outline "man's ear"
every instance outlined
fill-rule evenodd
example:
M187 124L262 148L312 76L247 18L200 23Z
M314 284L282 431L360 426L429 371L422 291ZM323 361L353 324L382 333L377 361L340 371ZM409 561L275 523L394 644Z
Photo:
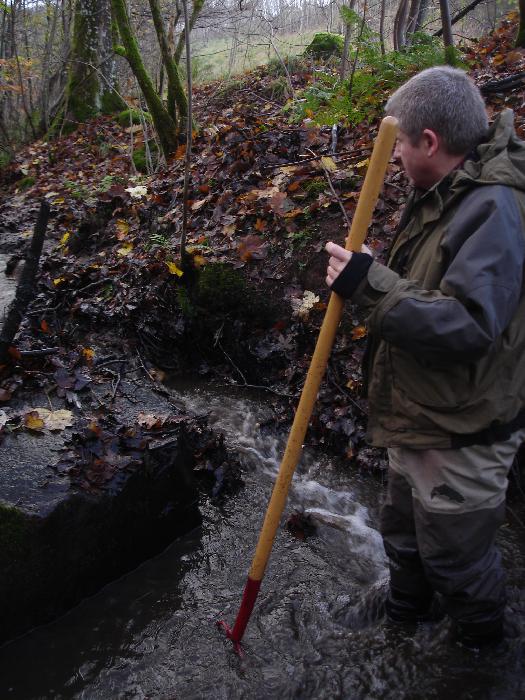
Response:
M440 145L439 138L433 130L429 129L424 129L422 135L424 145L426 154L428 157L432 157L439 149Z

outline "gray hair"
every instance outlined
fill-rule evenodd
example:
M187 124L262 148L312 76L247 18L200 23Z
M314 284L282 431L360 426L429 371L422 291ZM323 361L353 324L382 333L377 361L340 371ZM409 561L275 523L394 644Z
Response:
M392 95L386 105L386 113L399 119L399 127L409 138L413 146L417 145L424 129L431 129L442 138L444 150L453 155L462 155L468 153L484 139L488 130L488 120L484 102L479 90L471 79L463 71L447 66L439 66L424 70L411 78Z

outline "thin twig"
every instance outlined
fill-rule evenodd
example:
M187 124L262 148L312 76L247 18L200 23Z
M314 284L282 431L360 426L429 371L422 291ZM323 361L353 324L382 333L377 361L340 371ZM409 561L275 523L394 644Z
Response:
M265 169L277 169L277 168L301 165L317 160L322 157L322 153L321 155L315 155L311 157L301 157L301 160L281 163L273 165L264 166ZM348 158L343 157L352 154L356 154L355 150L350 151L344 151L334 154L330 154L330 157L335 160L339 160L342 162L351 161L351 164L358 164L363 157L363 153L359 156L355 155Z
M114 278L103 278L101 279L96 281L89 284L84 287L74 291L78 295L79 293L87 291L87 290L101 285L107 282L111 283L115 282Z
M108 365L117 363L121 363L125 362L127 358L124 356L121 358L117 359L113 359L99 363L95 363L94 365L94 369L99 369Z
M117 391L122 379L122 371L119 371L117 380L114 386L110 400L110 405L114 402Z
M351 223L348 217L347 213L341 200L334 188L327 168L323 164L321 159L319 159L320 166L323 171L332 193L339 205L341 209L346 222L349 229L351 227ZM311 149L306 149L311 152Z
M359 405L349 394L349 390L343 387L337 383L333 376L333 371L328 366L327 373L328 379L337 389L343 393L346 397L363 415L368 416L368 412Z
M142 368L153 384L155 385L154 390L163 395L167 397L171 398L171 395L169 391L160 386L158 382L148 370L145 365L140 354L140 353L137 347L136 351L139 362Z
M47 348L35 350L29 350L19 351L22 358L23 357L36 357L57 354L60 350L59 346L52 348Z

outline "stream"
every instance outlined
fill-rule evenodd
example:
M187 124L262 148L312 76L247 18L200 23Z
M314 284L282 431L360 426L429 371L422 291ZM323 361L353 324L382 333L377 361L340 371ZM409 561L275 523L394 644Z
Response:
M243 641L244 655L240 658L215 622L222 619L233 625L283 448L282 440L262 435L259 426L272 411L263 399L232 388L219 393L194 388L177 390L190 411L209 414L211 427L225 433L229 447L236 451L243 464L244 487L218 505L203 495L200 503L204 525L176 541L160 555L108 586L53 623L36 629L0 648L0 700L83 698L89 700L119 698L138 700L270 698L377 700L382 699L505 700L525 698L525 545L522 528L507 525L501 529L500 542L509 576L513 615L518 635L504 652L475 654L447 642L448 621L407 630L387 626L382 615L382 600L385 592L386 562L376 522L385 487L377 476L352 473L337 460L306 450L294 479L284 517L296 510L309 512L317 532L303 540L280 527L259 596Z

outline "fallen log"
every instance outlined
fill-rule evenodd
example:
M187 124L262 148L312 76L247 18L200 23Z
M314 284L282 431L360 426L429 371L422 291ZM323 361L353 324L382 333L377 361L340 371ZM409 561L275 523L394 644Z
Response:
M34 296L39 263L50 213L49 202L42 200L29 249L16 291L15 296L6 313L4 322L0 334L0 364L5 363L9 355L9 349L12 345L28 307Z

